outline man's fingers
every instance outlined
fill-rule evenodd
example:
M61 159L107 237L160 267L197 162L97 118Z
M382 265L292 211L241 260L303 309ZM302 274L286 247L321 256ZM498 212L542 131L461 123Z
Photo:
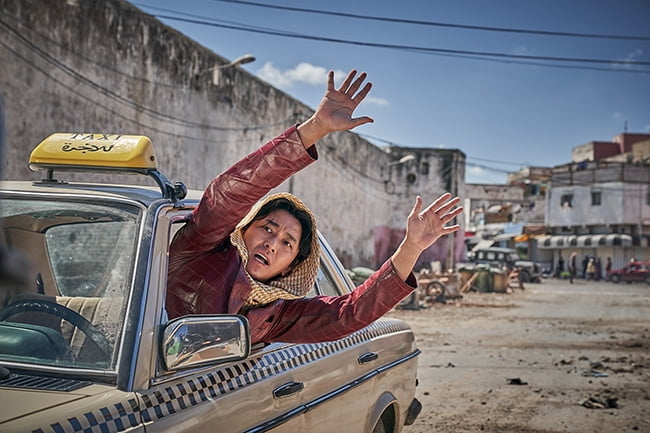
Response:
M408 217L409 219L415 216L420 214L420 212L422 205L422 200L421 196L417 195L416 198L414 205Z
M442 215L440 218L443 223L443 224L452 220L462 213L463 209L462 207L458 207Z
M424 210L425 213L433 209L435 211L445 202L451 197L450 193L446 192L440 196Z
M345 93L349 87L353 79L357 72L354 68L348 74L339 88L339 91Z
M357 127L364 124L374 122L374 119L371 118L367 116L366 116L361 117L352 119L351 120L353 127Z
M370 91L372 87L372 83L368 82L362 89L359 93L352 98L353 102L357 105L364 99Z
M443 227L443 234L449 234L454 232L460 229L460 225L457 224L455 225Z
M330 90L334 90L334 71L330 70L328 73L328 78L327 89Z
M450 209L455 206L460 202L460 197L455 197L450 200L451 194L449 193L444 193L430 205L425 209L424 213L433 212L437 214L442 215Z
M361 85L365 80L367 76L366 72L362 72L347 90L348 95L354 95L361 86Z

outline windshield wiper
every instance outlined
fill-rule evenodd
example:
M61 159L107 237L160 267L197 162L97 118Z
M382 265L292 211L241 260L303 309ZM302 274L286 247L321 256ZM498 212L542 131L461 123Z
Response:
M2 380L6 379L11 375L11 371L8 369L2 366L0 366L0 380Z

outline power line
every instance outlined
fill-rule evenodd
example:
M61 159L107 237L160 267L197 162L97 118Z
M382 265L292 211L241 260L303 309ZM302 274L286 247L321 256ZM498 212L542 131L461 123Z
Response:
M395 44L390 44L359 41L292 33L286 31L247 27L243 25L221 24L211 21L206 21L202 19L192 19L175 16L154 14L156 18L183 22L214 27L285 37L343 44L381 48L386 48L427 54L472 56L476 60L511 59L512 64L519 60L535 60L551 62L565 62L578 63L635 66L650 66L650 61L598 59L567 57L523 55L481 51L447 49L443 48L414 46ZM598 70L618 72L650 73L648 69L603 69ZM573 66L572 68L583 69L585 67Z
M76 81L83 83L117 102L157 117L161 117L171 120L180 125L182 119L158 112L124 97L104 87L85 76L73 70L59 60L54 58L6 23L0 20L0 26L4 26L8 33L45 61L51 64ZM91 98L90 102L115 116L131 122L141 127L155 131L161 134L189 140L214 143L216 141L165 131L123 115L116 111L107 107ZM40 67L11 47L0 40L0 45L33 68L62 87L76 94L77 90L53 76L50 71ZM221 128L193 122L185 122L185 126L195 128L205 128L221 130L242 131L274 127L294 121L294 117L272 124L251 127L229 128ZM395 144L387 140L363 134L356 134L360 136L365 136L388 143ZM358 169L346 163L345 165L360 173ZM87 58L81 57L88 62L95 64ZM379 180L366 176L370 180L377 181ZM490 171L489 167L482 167Z
M472 160L493 163L505 165L510 165L519 167L523 167L530 166L530 164L526 163L510 161L497 160L477 157L467 156L466 160L466 164L470 166L475 166L481 168L502 172L510 173L510 171L500 169L486 166L469 162ZM397 143L393 141L381 138L367 134L357 132L356 134L362 137L372 140L380 142L385 143L391 146L395 146L404 148L421 147L417 145L408 145Z
M610 39L650 41L650 36L618 35L605 34L583 33L520 29L497 27L456 24L408 19L383 17L331 11L274 5L270 5L256 2L237 0L212 0L215 1L274 9L316 14L336 16L366 20L429 26L453 28L472 30L529 34L551 36Z
M553 64L530 61L507 59L480 57L472 55L467 55L451 53L424 53L419 50L407 49L401 50L403 51L421 54L431 54L448 57L463 58L467 59L500 63L529 65L561 69L596 70L596 71L615 72L650 73L650 70L628 69L614 69L610 67L605 67L578 65ZM262 33L271 32L277 36L301 38L307 36L292 32L285 32L282 34L275 34L280 31L271 28L239 23L234 21L209 18L212 24L206 24L219 27L216 23L222 23L223 28L231 28L227 26L233 26L232 29L237 30L251 32L258 30ZM134 4L152 10L156 10L183 16L194 18L205 19L206 17L199 15L177 11L170 9L147 5L135 2ZM625 60L614 63L620 65L627 64ZM158 18L163 18L163 15L153 15ZM340 41L348 43L350 41Z
M221 131L248 131L266 128L272 125L261 125L249 127L220 127L192 121L165 113L139 103L121 95L83 75L48 53L39 47L16 30L6 23L0 20L0 27L4 27L18 42L22 44L45 61L57 68L76 81L86 85L109 98L160 120L164 120L177 125L190 127L200 129L207 129ZM0 42L3 46L17 55L37 70L44 72L31 62L21 56L7 45ZM54 79L49 73L45 75ZM63 83L55 79L59 84Z
M76 57L77 57L88 63L91 63L110 72L133 80L140 81L147 84L170 88L187 89L187 86L173 84L150 80L146 78L134 76L124 72L110 65L97 62L71 49L56 41L50 37L31 28L21 19L13 15L8 14L3 11L0 11L0 15L3 15L13 22L17 23L24 28L28 29L33 33L50 44L54 45L60 49L65 51ZM11 31L17 32L16 28Z

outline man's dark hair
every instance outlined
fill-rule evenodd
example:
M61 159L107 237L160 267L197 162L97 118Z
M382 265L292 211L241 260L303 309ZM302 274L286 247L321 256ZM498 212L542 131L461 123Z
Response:
M296 207L294 203L285 198L278 198L268 202L263 205L254 218L244 229L244 231L249 227L251 223L264 218L276 210L282 210L286 211L298 220L302 229L302 234L299 243L299 249L298 254L290 266L295 267L310 256L313 237L312 232L312 220L309 214L305 211Z

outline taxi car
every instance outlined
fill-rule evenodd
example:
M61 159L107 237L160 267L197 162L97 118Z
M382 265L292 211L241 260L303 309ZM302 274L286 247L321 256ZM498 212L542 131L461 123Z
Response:
M416 419L421 407L415 396L417 359L420 352L408 323L384 317L346 338L314 344L275 343L251 348L246 317L237 315L194 315L168 320L165 311L168 248L174 232L188 219L201 194L187 189L180 183L173 184L158 170L151 140L143 136L92 134L53 134L32 150L30 168L45 171L42 182L0 182L0 249L22 252L31 261L26 285L0 284L0 429L3 433L136 432L398 432ZM309 296L343 294L355 288L326 241L320 238L323 249L318 280ZM154 187L64 182L67 170L93 172L128 173L153 177Z

